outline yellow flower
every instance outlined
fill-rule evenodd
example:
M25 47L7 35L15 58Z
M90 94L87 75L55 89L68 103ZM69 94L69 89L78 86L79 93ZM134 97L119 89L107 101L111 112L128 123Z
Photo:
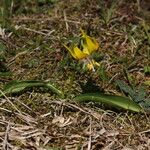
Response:
M83 49L83 50L87 48L87 51L89 55L94 51L98 50L99 46L99 44L96 40L95 38L92 38L85 33L82 29L80 29L82 34L81 38Z
M92 38L89 36L81 29L82 36L81 36L79 41L80 41L79 43L75 44L73 42L73 46L69 47L65 45L64 46L70 53L74 58L79 60L82 59L86 58L94 51L98 50L99 45L97 41L95 40L97 39Z
M83 59L89 56L88 55L88 54L81 50L76 46L72 48L72 49L65 45L64 46L70 53L74 58L78 60Z

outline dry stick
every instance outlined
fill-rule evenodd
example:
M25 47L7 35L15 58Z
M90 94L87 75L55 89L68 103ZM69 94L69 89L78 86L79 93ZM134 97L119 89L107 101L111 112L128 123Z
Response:
M109 84L113 81L118 74L117 72L114 76L113 75L109 81Z
M31 123L37 124L39 124L34 120L36 119L25 113L21 114L19 114L15 113L17 116L18 117L22 120L26 122L27 124L31 125ZM32 124L32 125L33 125L34 124Z
M63 10L64 19L66 26L67 33L69 30L69 26L67 20L66 12L64 11Z
M150 129L147 130L139 132L141 134L146 133L150 133Z
M19 20L22 21L36 21L40 22L44 20L45 21L56 21L53 19L59 19L59 21L64 22L64 18L63 21L61 18L57 17L56 17L52 19L53 18L47 18L49 17L45 18L41 19L42 18L31 18L27 17L24 17L20 18L19 19L17 18L18 19L14 18L14 20L19 21ZM67 19L66 22L77 24L81 24L81 22L80 21L70 20Z
M49 36L54 32L56 31L54 30L52 30L47 33L47 34L43 32L32 29L24 27L21 27L24 29L28 31L29 31L39 34L46 36L46 37Z
M70 106L79 110L82 112L87 113L85 114L91 115L91 113L87 111L86 111L83 109L73 104L69 103L67 104L66 105L66 106Z
M22 102L18 99L16 99L19 103L29 110L32 111L33 111L32 108L31 108Z
M36 30L24 27L23 28L23 29L33 32L38 33L36 34L40 34L45 36L48 35L40 31L36 31Z
M99 120L99 118L98 118L93 114L89 111L87 110L85 110L75 105L70 103L71 104L67 104L66 106L70 106L75 108L81 111L81 112L85 112L83 113L90 115Z
M91 143L92 137L91 139L92 130L92 126L91 128L92 122L92 120L90 116L90 132L88 145L88 150L91 150Z
M46 117L52 114L53 113L49 112L40 116L42 118Z
M92 113L88 110L86 110L82 109L82 108L70 103L57 101L53 101L49 103L54 103L62 105L63 103L64 106L71 107L75 108L86 114L93 116L94 118L99 120L99 118L97 117ZM43 117L42 115L41 117ZM49 114L48 113L48 115L49 115ZM45 117L45 116L44 115L44 117Z
M14 105L4 93L0 90L0 92L6 99L8 103L10 103L17 112L22 115L21 111Z
M12 113L12 111L4 108L0 107L0 111L1 110L8 112L8 113Z
M4 140L3 143L3 150L7 150L8 148L8 133L10 129L10 124L9 121L6 129Z

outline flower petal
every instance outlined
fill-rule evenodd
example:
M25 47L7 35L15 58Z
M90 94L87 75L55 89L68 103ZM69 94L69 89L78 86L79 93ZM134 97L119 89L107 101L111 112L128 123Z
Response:
M76 57L76 59L82 59L87 57L89 55L83 52L76 46L75 48L74 46L74 54Z
M70 53L76 60L77 58L73 50L67 46L63 44L63 45Z
M98 50L99 44L96 40L96 39L89 36L81 29L80 29L82 34L81 41L82 39L82 44L83 48L87 48L88 50L88 52L89 54L93 52L94 51Z

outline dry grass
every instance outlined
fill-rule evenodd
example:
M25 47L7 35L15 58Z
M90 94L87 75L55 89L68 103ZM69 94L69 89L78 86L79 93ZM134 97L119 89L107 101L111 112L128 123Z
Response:
M0 149L25 150L31 149L42 150L49 150L66 149L75 150L79 149L126 150L149 150L150 144L150 121L149 114L136 114L120 110L117 110L100 105L95 106L93 103L87 104L77 104L70 99L84 90L88 90L86 86L87 81L93 81L98 90L104 91L107 93L122 94L116 86L114 82L117 78L132 84L137 87L141 85L146 81L150 79L149 75L145 74L143 68L149 65L149 44L144 30L142 26L141 20L145 20L147 25L149 25L149 17L143 16L142 13L149 10L139 10L139 6L137 2L130 2L120 1L113 9L111 18L107 14L111 7L111 2L107 2L101 3L97 0L85 0L81 1L75 0L64 0L59 2L55 2L53 7L49 8L47 5L39 6L41 10L37 10L33 13L23 13L15 14L11 19L11 26L16 28L9 31L5 32L1 39L7 46L6 59L5 66L14 74L9 77L0 77L0 85L2 86L9 81L17 79L31 80L35 79L40 80L50 80L56 84L66 94L63 100L41 89L33 89L24 93L0 98ZM79 27L83 27L86 30L100 42L101 46L100 50L97 52L98 60L105 70L94 73L81 70L81 65L74 61L66 51L62 45L67 39L79 34ZM147 92L150 92L150 90L147 86Z

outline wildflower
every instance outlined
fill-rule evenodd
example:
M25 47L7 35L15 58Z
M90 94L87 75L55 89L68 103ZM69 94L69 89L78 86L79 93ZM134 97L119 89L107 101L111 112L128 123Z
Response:
M80 28L81 32L81 36L78 41L78 43L74 43L69 47L66 45L63 46L70 52L70 53L73 57L74 58L78 60L83 60L84 64L84 66L85 66L90 70L95 70L94 67L95 66L99 66L99 63L95 62L92 58L92 60L89 59L89 55L90 56L92 52L97 51L99 47L99 43L96 40L96 39L89 36L81 29Z
M96 40L95 38L92 38L85 33L82 29L80 29L82 34L81 39L81 41L84 41L82 43L83 49L87 49L87 52L89 55L94 51L98 50L99 46L99 44Z
M70 47L69 47L65 45L64 46L70 53L75 59L80 59L78 60L85 58L86 58L94 51L98 50L99 45L97 41L95 40L97 39L92 38L85 33L82 29L80 29L81 31L82 37L81 35L79 42L80 40L80 42L76 44L72 43L74 44Z
M88 55L83 49L83 51L78 48L78 46L72 47L74 48L69 48L68 46L64 45L64 46L70 53L74 58L80 60L81 59L83 59L89 56Z

